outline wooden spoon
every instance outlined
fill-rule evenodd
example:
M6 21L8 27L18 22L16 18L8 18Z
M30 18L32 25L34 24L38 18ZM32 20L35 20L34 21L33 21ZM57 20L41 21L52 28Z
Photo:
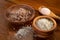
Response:
M42 6L38 8L39 12L44 15L52 17L60 20L60 17L58 16L49 9L47 7L43 6Z

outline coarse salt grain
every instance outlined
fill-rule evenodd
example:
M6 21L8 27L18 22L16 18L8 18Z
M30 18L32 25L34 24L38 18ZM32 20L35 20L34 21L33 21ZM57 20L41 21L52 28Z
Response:
M50 30L53 26L53 22L51 20L44 18L40 19L38 19L36 23L38 27L42 30L46 30L44 31Z
M12 10L9 15L9 20L14 21L19 21L23 22L27 21L27 18L28 20L30 16L31 18L31 11L27 9L23 8L20 8L16 10Z

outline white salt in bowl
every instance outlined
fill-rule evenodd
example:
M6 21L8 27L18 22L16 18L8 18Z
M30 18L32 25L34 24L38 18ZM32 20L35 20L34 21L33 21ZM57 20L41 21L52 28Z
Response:
M34 29L36 33L40 35L40 37L46 37L52 33L50 32L52 32L56 29L56 25L57 25L55 20L52 18L48 16L40 16L36 17L33 21L33 25L32 23L33 31ZM51 20L53 23L53 25L51 29L47 30L42 30L38 27L36 23L39 19L43 19L44 18Z

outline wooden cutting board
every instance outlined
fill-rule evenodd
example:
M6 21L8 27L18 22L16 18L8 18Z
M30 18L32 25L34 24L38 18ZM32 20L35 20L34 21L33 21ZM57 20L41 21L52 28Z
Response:
M37 10L39 6L43 5L51 9L55 14L60 16L60 1L58 0L0 0L0 40L14 40L12 37L15 31L14 30L10 30L9 26L11 26L7 24L9 23L5 20L4 14L7 12L5 12L8 7L12 5L19 4L26 4L30 5L36 9L34 10ZM51 37L46 39L44 39L38 37L33 40L60 40L60 21L56 19L57 23L57 28L54 34L56 34ZM11 27L11 29L12 29L12 28Z

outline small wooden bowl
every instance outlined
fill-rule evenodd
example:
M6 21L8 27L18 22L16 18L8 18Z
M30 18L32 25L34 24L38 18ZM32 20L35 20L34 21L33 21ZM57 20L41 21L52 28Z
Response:
M35 14L35 10L30 6L25 4L20 4L22 5L14 5L10 7L7 9L7 13L5 14L6 20L12 23L22 24L32 20L34 18ZM24 21L12 21L8 19L9 12L10 14L12 10L13 11L14 11L20 8L20 7L30 10L31 14L32 13L31 17L28 18L30 19L26 19L28 20L23 22Z
M55 29L57 24L56 25L56 21L52 18L48 16L40 16L36 17L33 21L33 25L32 23L33 29L34 30L35 30L38 36L44 38L45 38L52 34ZM52 21L53 22L53 26L50 30L44 31L46 30L42 30L36 25L36 21L39 19L41 19L42 18L46 18Z

